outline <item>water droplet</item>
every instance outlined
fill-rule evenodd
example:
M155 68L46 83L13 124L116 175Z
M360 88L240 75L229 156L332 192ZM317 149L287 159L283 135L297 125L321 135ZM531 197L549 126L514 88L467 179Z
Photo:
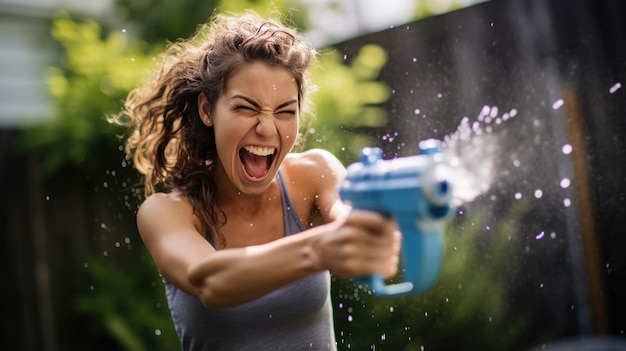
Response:
M160 336L162 333L160 329L155 329L154 333L155 333L156 336Z
M535 238L537 240L539 240L543 238L545 234L545 233L543 230L542 232L538 234Z
M50 201L50 196L46 196L45 199L46 201Z
M620 82L615 83L609 90L609 93L613 94L614 93L622 87L620 86L622 86Z
M520 200L522 198L522 194L520 192L516 192L518 193L514 193L516 194L514 195L515 199Z
M551 239L555 239L557 235L556 234L555 232L551 232L550 235Z
M571 184L571 183L570 179L566 178L563 178L560 182L561 189L562 188L568 188Z
M539 199L540 198L544 195L543 194L542 190L538 189L536 190L535 190L534 194L535 198Z
M122 29L121 30L122 33L126 33L128 31L124 28Z
M495 118L498 114L499 110L497 106L493 106L491 109L490 113L490 117L493 118Z
M488 115L491 109L491 107L487 105L484 105L481 111L480 116L482 116L483 117Z
M564 206L566 207L570 207L571 205L571 200L569 198L565 198L563 201Z
M553 103L552 108L555 110L559 109L564 103L562 99L559 99L557 100Z
M421 112L422 111L418 108L417 107L414 111L415 116L416 115L419 115Z
M562 148L562 153L565 154L570 154L573 150L572 146L569 144L564 144Z
M414 57L412 60L412 62L417 62L417 58Z
M347 319L349 323L350 322L353 322L353 316L352 315L348 315Z

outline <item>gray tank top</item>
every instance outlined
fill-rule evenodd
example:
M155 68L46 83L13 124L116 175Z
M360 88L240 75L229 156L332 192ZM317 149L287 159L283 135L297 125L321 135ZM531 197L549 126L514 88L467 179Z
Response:
M176 331L181 342L181 349L185 351L223 351L306 350L336 350L330 298L330 278L328 272L320 272L306 277L272 292L256 300L232 308L206 309L199 300L177 288L164 279L167 300ZM280 189L283 208L284 227L285 235L293 235L303 230L302 224L294 211L283 180L278 173L277 178Z

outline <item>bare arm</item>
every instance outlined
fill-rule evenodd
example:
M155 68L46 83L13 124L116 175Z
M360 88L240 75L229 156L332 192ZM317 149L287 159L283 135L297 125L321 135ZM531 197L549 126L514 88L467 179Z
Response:
M220 250L216 251L198 231L195 226L191 207L182 199L178 200L163 194L157 194L152 196L142 205L138 214L138 226L143 240L150 252L161 274L172 283L184 291L198 298L208 307L224 307L237 305L258 298L275 289L306 276L311 273L323 270L317 262L309 241L324 228L312 230L302 235L294 235L262 245Z
M394 252L394 224L381 216L366 211L352 211L338 200L337 190L338 182L342 179L345 171L339 162L328 154L315 152L304 157L304 167L293 167L291 176L304 177L312 180L308 183L317 197L317 204L328 223L309 229L304 232L260 245L216 251L197 230L190 205L185 200L165 195L152 195L142 206L138 214L138 226L143 239L163 276L181 289L198 298L208 307L222 307L233 306L256 299L276 289L313 273L325 270L344 276L352 276L377 273L388 275L395 270L388 268L397 266L397 256Z

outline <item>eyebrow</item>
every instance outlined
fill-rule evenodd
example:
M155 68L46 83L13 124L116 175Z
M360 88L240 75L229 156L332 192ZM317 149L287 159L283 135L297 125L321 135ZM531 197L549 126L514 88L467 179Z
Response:
M261 107L257 102L250 98L242 95L235 95L230 98L231 101L235 99L242 99L259 109L261 109ZM275 110L277 110L285 107L292 104L297 103L298 103L298 99L294 99L285 102L276 107Z

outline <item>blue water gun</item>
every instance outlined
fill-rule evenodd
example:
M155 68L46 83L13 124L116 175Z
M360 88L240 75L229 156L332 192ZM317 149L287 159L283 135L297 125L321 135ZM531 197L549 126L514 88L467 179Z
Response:
M403 236L401 253L403 282L387 285L381 276L357 277L357 282L369 288L376 296L388 296L423 292L434 284L439 274L442 260L443 244L442 236L444 221L452 211L452 186L448 175L449 166L442 162L441 142L432 138L419 142L419 155L382 160L382 149L374 147L363 148L360 153L360 161L347 167L347 175L340 186L339 194L343 201L356 209L372 210L395 219Z

